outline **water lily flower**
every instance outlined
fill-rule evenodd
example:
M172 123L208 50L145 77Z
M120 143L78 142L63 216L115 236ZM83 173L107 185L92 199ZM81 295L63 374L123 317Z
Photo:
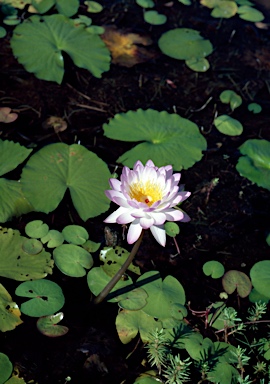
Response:
M127 240L129 244L133 244L140 236L143 229L150 229L156 241L164 247L166 243L166 235L164 227L165 221L181 221L186 222L190 220L189 216L180 209L174 209L175 206L189 197L191 193L186 191L179 191L179 182L181 175L180 173L173 174L173 169L171 165L164 166L159 168L155 166L152 160L148 160L145 166L139 161L136 162L132 170L125 166L123 169L120 179L111 178L109 182L112 189L105 191L106 196L120 207L103 221L107 223L130 224L127 236Z

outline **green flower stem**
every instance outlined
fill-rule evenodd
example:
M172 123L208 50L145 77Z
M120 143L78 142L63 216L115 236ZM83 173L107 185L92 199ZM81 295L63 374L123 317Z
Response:
M121 278L133 260L138 250L142 240L144 232L144 230L142 230L142 232L140 236L134 245L127 259L120 269L119 270L109 282L105 287L94 300L94 304L98 304L102 302L107 296Z

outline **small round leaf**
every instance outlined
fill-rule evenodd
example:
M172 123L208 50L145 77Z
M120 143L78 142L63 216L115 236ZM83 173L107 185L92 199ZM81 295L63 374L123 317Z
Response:
M174 222L166 222L164 226L165 228L166 234L171 237L174 237L180 233L180 229L178 225Z
M25 228L25 232L29 237L34 238L41 238L47 235L49 231L49 226L46 224L41 220L35 220L28 223L27 224Z
M60 325L56 325L63 319L64 315L62 312L60 312L54 315L40 317L37 321L37 329L44 335L50 337L57 337L65 335L68 331L69 330L67 327Z
M252 286L251 282L249 278L245 273L235 270L231 270L227 272L226 272L224 276L223 275L222 284L224 289L228 294L232 294L236 289L238 294L238 295L243 298L249 295L249 294L251 290Z
M43 244L47 243L47 247L50 248L54 248L60 246L64 241L64 237L62 233L56 230L49 230L48 234L40 239Z
M166 15L160 14L156 11L154 10L150 10L152 11L146 11L144 14L144 20L148 23L154 25L161 25L165 23L166 23L167 19Z
M69 225L65 227L62 232L63 235L65 240L69 243L77 245L81 245L85 243L88 240L89 236L88 232L87 231L84 227L76 225Z
M257 114L261 112L262 110L262 109L261 105L260 105L256 103L251 103L248 105L248 109L249 111L255 113L253 114Z
M60 269L61 272L69 276L76 277L81 277L87 274L84 268L89 269L93 266L93 259L90 253L81 247L73 244L64 244L54 249L53 254L56 266Z
M22 247L23 251L31 255L36 255L40 253L42 251L43 247L42 243L37 239L33 239L33 238L31 239L27 239L23 242Z
M224 134L231 136L236 136L241 135L243 131L243 127L241 123L238 120L234 119L227 115L220 115L214 120L214 124L218 131Z
M206 262L203 266L203 271L206 276L210 276L215 279L219 278L223 276L225 270L223 265L219 262L214 260Z

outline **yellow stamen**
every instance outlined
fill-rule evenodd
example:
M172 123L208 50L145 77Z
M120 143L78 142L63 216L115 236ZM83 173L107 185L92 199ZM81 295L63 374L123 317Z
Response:
M162 199L162 193L160 189L160 186L150 181L148 181L145 183L139 182L131 184L130 187L129 192L129 196L133 199L137 200L139 202L143 202L150 206L157 201Z

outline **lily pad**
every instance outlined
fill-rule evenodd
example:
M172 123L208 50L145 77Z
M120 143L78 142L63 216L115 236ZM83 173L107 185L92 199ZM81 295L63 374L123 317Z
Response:
M186 65L191 69L194 71L199 72L206 72L210 67L210 65L207 59L203 58L192 58L190 59L185 61Z
M220 100L223 102L221 103L230 104L230 106L232 111L234 110L242 104L242 100L241 96L240 96L233 91L231 90L224 90L220 95Z
M162 324L154 319L153 317L148 315L141 310L135 311L123 310L116 316L116 327L118 335L122 343L126 344L136 337L139 332L143 343L150 341L150 334L155 328L162 329Z
M66 52L77 66L88 70L96 77L100 78L103 72L108 70L110 65L110 55L109 51L99 36L92 34L86 32L83 25L75 26L73 22L63 15L57 14L41 17L37 15L32 16L16 27L11 40L11 45L14 55L27 71L33 73L39 78L44 80L55 81L60 85L64 75L64 58L61 51Z
M42 251L43 247L42 243L37 239L26 239L22 245L22 249L25 250L23 251L31 255L36 255L40 253Z
M1 176L13 170L20 164L29 156L32 151L32 149L27 149L26 147L22 146L18 143L14 143L13 141L4 140L0 139L0 176Z
M268 303L270 299L270 295L267 297L258 292L255 288L253 288L250 293L249 296L249 301L253 303L259 302L259 301L263 302L267 304Z
M84 4L87 5L88 9L87 7L87 12L92 13L98 13L102 11L103 10L103 6L99 3L95 1L85 1Z
M197 125L187 119L185 119L176 114L170 114L165 111L160 112L151 109L145 110L139 109L136 111L129 111L125 113L117 114L111 119L109 123L103 125L105 136L112 139L126 141L130 142L135 141L144 142L139 144L129 151L120 156L117 161L132 168L136 161L141 160L144 164L148 159L152 159L156 166L160 167L166 164L172 164L175 171L189 168L202 158L202 151L206 149L207 144L205 139L201 134Z
M77 225L69 225L65 227L62 232L63 235L65 240L69 243L77 245L81 245L85 243L88 240L89 236L88 232L87 231L84 227Z
M181 60L188 60L200 58L203 58L207 56L212 53L213 49L212 45L210 41L203 38L200 34L200 32L192 29L184 28L177 28L168 31L164 33L161 37L158 42L159 47L164 54L170 57Z
M23 170L21 177L21 181L23 192L36 210L47 213L53 211L58 205L62 199L67 189L69 189L72 200L77 211L82 219L86 221L88 218L96 216L108 210L110 202L106 197L104 192L108 187L108 180L111 176L107 166L99 157L82 146L77 144L69 145L61 143L47 145L33 155L27 163Z
M250 6L246 5L243 5L239 7L238 8L237 14L238 13L240 18L248 21L255 22L259 22L265 19L263 13L256 9Z
M270 299L270 260L263 260L254 264L250 271L250 275L252 283L256 291L260 294L269 299Z
M146 304L147 294L144 289L140 288L136 288L129 292L128 292L116 297L118 301L118 305L123 309L132 310L138 310L143 308Z
M37 329L44 335L50 337L59 337L65 335L68 331L69 330L66 326L60 325L57 324L62 320L64 316L63 312L60 312L54 315L40 317L37 321Z
M15 329L15 327L23 323L20 317L21 313L18 306L12 299L12 298L8 292L1 283L0 286L0 331L3 332L9 331ZM0 378L1 376L1 370L0 368Z
M136 3L140 6L144 8L150 8L154 7L155 4L154 3L152 0L136 0Z
M243 156L239 158L236 168L240 175L248 179L259 186L270 190L270 141L259 139L249 139L245 143L239 147L240 151Z
M231 270L227 272L226 272L224 276L223 275L222 284L224 289L228 294L232 294L236 289L238 294L238 295L243 298L248 296L251 290L252 286L251 282L249 278L245 273L235 270Z
M116 246L112 247L104 247L100 252L100 260L104 263L101 267L109 276L113 277L118 271L125 262L129 256L130 252L123 248L119 246ZM139 267L134 265L134 263L131 263L128 268L128 270L138 275L140 275L140 269Z
M81 247L73 244L63 244L54 249L53 254L56 266L60 269L61 272L69 276L76 277L81 277L87 274L84 268L89 269L93 266L93 259L90 253Z
M214 120L214 124L217 129L222 133L231 136L236 136L241 135L243 131L243 127L241 123L238 120L234 119L227 115L220 115Z
M146 11L144 14L144 20L148 23L154 25L161 25L166 23L167 19L166 15L160 14L156 11L154 10L150 10L152 11Z
M38 255L32 255L23 251L23 245L27 239L26 237L20 235L19 231L4 228L0 228L0 276L10 278L18 281L22 281L34 279L40 279L45 277L49 274L52 274L53 261L50 254L43 249Z
M25 232L29 237L36 238L40 238L48 234L49 228L49 226L41 220L35 220L26 224L25 231Z
M56 230L49 230L49 231L46 236L45 236L41 238L41 242L44 244L47 243L47 247L50 248L54 248L59 246L63 244L64 240L64 237L62 233Z
M32 6L41 14L45 13L49 10L54 6L55 6L58 12L68 17L70 17L77 13L79 6L79 0L68 0L70 1L62 0L32 0Z
M0 38L4 38L6 36L7 32L5 28L0 26Z
M171 237L174 237L180 233L180 229L178 225L174 222L166 222L164 226L165 228L166 234Z
M29 316L36 317L51 315L53 314L63 307L65 300L62 290L59 285L51 281L43 279L38 280L30 281L21 283L17 288L15 292L16 296L31 298L30 300L23 303L20 308L23 313Z
M0 384L2 384L6 382L7 380L11 375L13 370L13 366L7 355L3 353L0 353Z
M223 265L219 262L214 260L213 260L206 262L203 266L203 271L206 276L210 276L215 279L219 278L223 276L225 270Z
M251 103L248 105L248 109L249 111L255 113L253 114L257 114L261 112L262 110L262 109L261 105L260 105L256 103Z

